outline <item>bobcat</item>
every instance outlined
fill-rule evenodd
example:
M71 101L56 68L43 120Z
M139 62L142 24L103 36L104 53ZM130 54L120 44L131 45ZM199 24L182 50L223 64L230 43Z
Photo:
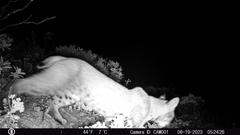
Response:
M122 114L130 119L135 127L142 127L147 121L151 120L156 122L163 127L170 123L170 122L174 117L174 111L179 102L179 98L177 97L168 102L148 95L141 87L137 87L130 90L118 83L108 77L83 60L75 58L68 58L60 56L52 56L42 61L45 65L37 67L40 69L44 69L43 71L27 78L16 81L13 85L13 91L19 94L24 93L32 95L53 95L53 102L52 106L55 119L59 120L62 124L66 124L67 121L61 116L58 109L63 106L69 105L77 102L85 105L89 110L89 108L101 114L105 117L110 117L116 114Z

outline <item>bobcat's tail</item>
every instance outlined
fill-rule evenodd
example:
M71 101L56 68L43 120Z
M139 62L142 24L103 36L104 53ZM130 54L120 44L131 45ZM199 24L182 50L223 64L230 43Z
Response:
M43 61L47 64L39 68L44 68L42 72L33 75L27 78L18 80L12 85L13 87L13 93L19 94L24 93L37 96L42 95L53 95L60 94L64 91L63 90L71 86L72 83L76 78L78 70L77 68L74 68L74 64L70 66L68 62L64 62L67 58L59 56L55 56L48 58Z
M39 69L43 69L51 66L55 63L60 61L63 60L68 59L66 57L58 56L53 56L49 57L42 61L42 62L44 65L43 66L39 66L38 64L37 68Z

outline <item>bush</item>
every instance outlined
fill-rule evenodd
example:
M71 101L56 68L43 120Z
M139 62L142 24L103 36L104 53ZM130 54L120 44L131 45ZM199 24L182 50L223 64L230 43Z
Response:
M63 56L80 58L81 59L86 61L93 66L103 73L111 78L116 81L120 83L124 83L124 76L122 72L122 69L118 62L115 62L111 60L105 59L98 55L94 53L90 50L87 51L79 47L76 47L75 45L72 45L68 46L60 46L56 48L56 53Z

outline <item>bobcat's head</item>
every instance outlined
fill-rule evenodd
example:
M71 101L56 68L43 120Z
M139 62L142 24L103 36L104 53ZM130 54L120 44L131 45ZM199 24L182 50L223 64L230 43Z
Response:
M173 119L175 115L174 116L174 111L178 104L180 99L178 97L171 99L173 100L168 101L153 97L150 96L151 106L150 117L150 121L153 121L157 123L160 127L161 128L167 126Z

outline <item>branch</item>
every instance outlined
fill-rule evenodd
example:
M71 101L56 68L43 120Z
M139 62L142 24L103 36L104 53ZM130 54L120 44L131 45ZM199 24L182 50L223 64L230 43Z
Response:
M38 22L30 21L29 21L32 16L31 14L30 16L29 16L24 20L18 23L8 25L0 29L0 32L6 30L8 28L17 26L25 24L28 24L39 25L47 21L48 21L52 20L56 18L56 16L51 16L53 17L46 18Z
M0 12L1 10L0 18L2 18L2 17L5 12L6 8L8 8L10 4L11 5L13 3L19 1L17 0L9 0L3 7L2 5Z
M14 10L6 15L7 16L3 16L4 13L7 7L9 7L10 4L19 1L17 0L11 0L4 6L3 6L1 10L2 10L1 16L0 17L0 21L4 20L8 18L10 17L8 16L10 16L17 13L22 11L29 7L29 5L35 0L30 0L24 7Z

